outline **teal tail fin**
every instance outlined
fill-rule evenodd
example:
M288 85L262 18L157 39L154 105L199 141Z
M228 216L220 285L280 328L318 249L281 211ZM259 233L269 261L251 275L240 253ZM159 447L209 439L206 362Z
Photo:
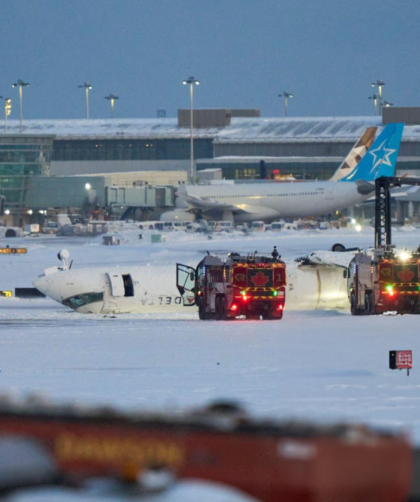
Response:
M387 124L381 133L352 172L339 181L354 181L358 180L373 181L377 178L383 176L394 176L398 154L404 127L404 123Z

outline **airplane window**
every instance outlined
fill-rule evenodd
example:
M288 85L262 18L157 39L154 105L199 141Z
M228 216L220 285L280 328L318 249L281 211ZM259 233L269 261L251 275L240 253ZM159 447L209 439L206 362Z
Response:
M87 304L96 302L101 301L103 301L103 293L87 293L83 295L83 296L86 301Z
M93 302L103 301L103 293L86 293L82 295L78 295L69 298L63 301L63 304L68 306L72 308L77 308L86 304L95 303Z
M86 302L82 296L80 295L78 295L71 298L69 298L63 301L63 304L67 305L71 307L76 308L86 304Z

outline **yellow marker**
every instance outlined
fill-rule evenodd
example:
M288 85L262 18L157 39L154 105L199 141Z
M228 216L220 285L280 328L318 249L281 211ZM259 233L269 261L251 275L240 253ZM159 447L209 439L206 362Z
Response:
M12 293L12 291L0 291L0 297L6 297L8 298L13 296Z
M0 248L0 254L27 254L27 248L13 248L8 247L4 248Z

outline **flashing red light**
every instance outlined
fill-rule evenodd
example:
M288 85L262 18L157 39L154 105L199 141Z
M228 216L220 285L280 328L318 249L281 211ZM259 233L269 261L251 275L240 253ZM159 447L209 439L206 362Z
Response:
M389 291L389 296L392 296L390 297L394 296L394 291Z
M280 172L280 170L278 169L274 169L273 172L273 174L279 174Z
M248 297L244 295L242 298L243 298L243 301L247 301Z
M237 310L237 305L233 304L230 308L232 309L230 310Z
M283 305L279 304L281 305L278 305L277 310L283 310Z

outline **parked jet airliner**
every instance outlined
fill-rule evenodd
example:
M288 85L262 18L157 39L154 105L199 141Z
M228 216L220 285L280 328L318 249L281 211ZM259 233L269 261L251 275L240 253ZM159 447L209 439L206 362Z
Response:
M173 218L182 221L184 215L190 221L192 211L208 219L221 219L239 222L249 222L258 220L273 221L283 218L303 218L328 214L340 209L360 203L369 198L374 191L373 181L379 176L393 176L404 126L403 122L386 126L363 156L364 144L360 145L361 138L330 181L276 183L272 182L248 183L224 183L205 185L195 185L181 186L178 191L178 196L188 204L188 208L164 213L160 219L167 220Z

